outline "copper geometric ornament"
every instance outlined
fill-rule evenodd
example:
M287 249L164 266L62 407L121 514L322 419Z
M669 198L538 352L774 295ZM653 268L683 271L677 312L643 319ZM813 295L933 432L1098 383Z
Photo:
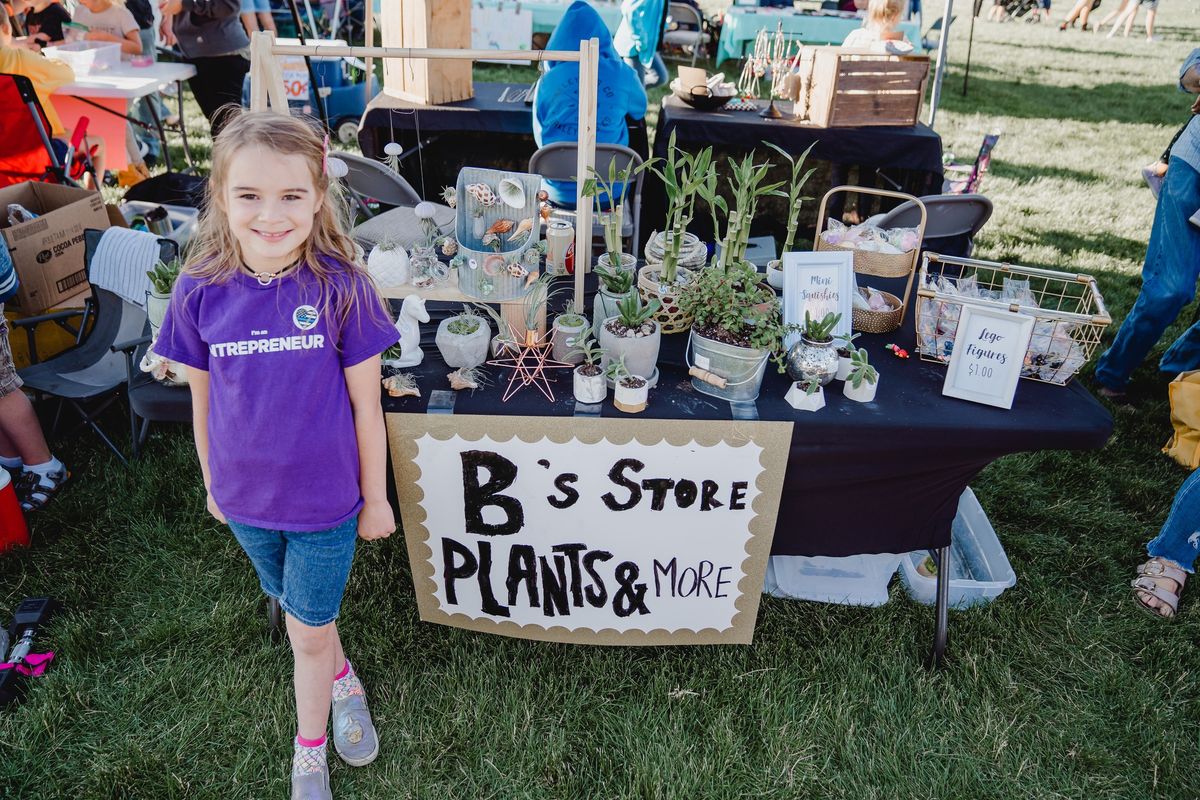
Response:
M522 345L510 344L503 346L502 353L510 353L511 355L486 362L487 365L513 370L501 402L506 402L522 388L532 385L540 391L549 401L554 402L555 398L546 373L546 369L563 368L573 369L576 365L549 358L552 346L549 337L549 331L541 336L532 330L527 330L524 335L524 341ZM514 341L519 337L516 331L510 324L510 341Z

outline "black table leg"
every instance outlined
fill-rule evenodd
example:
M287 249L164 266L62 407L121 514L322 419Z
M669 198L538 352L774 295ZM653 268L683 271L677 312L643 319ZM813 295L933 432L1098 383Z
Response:
M937 565L937 580L935 610L935 627L933 644L925 666L929 669L939 669L944 666L944 659L948 633L948 601L949 579L949 546L937 549L934 554Z

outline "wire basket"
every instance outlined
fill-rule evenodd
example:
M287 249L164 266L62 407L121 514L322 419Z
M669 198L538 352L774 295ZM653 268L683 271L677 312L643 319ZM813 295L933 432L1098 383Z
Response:
M917 348L923 360L947 364L953 351L955 333L963 305L1029 314L1036 319L1022 370L1022 377L1063 386L1092 358L1111 319L1095 279L1086 275L926 253L920 269L916 315Z
M459 287L463 294L474 299L493 303L517 300L524 296L529 272L537 270L525 264L524 253L541 238L537 196L541 181L537 175L468 167L459 172L457 187L456 239L466 263L459 270ZM523 195L524 205L518 208L506 201L501 181L511 190L514 183L521 189L517 196ZM499 251L484 244L484 239L495 226L505 227L506 222L512 226L497 235ZM529 232L521 237L516 235L524 226ZM468 189L475 186L486 187L486 191Z

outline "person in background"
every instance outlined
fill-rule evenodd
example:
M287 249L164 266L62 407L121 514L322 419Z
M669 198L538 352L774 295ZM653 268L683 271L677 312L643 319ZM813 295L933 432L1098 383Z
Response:
M21 0L13 5L17 13L24 13L25 27L28 37L42 47L59 43L66 39L62 24L71 22L71 15L59 2L48 0Z
M137 141L148 165L153 166L162 156L162 143L153 127L153 119L149 107L152 102L160 122L171 116L157 91L142 98L133 108L131 115L149 127L138 126L134 130ZM126 7L131 13L139 28L138 34L142 45L142 55L148 57L152 61L157 61L156 26L154 11L149 0L125 0Z
M615 50L638 75L647 89L667 84L669 73L658 48L665 22L667 6L666 0L623 0L621 7L621 20L614 39Z
M275 33L277 29L271 11L270 0L240 0L241 9L240 17L247 34L250 35L261 30Z
M1197 555L1200 550L1200 494L1196 490L1200 483L1200 470L1195 470L1184 482L1176 494L1169 514L1158 536L1150 541L1146 548L1149 560L1138 566L1132 585L1136 602L1155 615L1169 619L1176 615L1180 595L1188 575L1193 573Z
M986 19L990 21L1000 22L1006 20L1009 16L1004 4L1003 0L993 0L993 5L989 10Z
M578 50L580 42L596 37L599 41L598 92L596 128L596 143L629 145L629 134L626 117L636 120L644 119L647 103L646 91L636 72L618 57L607 27L595 9L583 0L576 0L568 8L547 44L547 50ZM544 62L544 73L535 86L533 100L534 117L533 124L535 141L538 146L561 141L578 142L579 63L575 62ZM552 202L564 208L575 208L576 183L568 181L545 181Z
M850 32L842 44L846 48L870 49L882 52L905 53L914 49L897 27L904 12L906 0L870 0L863 26Z
M139 27L133 15L124 5L113 0L81 0L73 13L72 21L87 27L86 40L120 43L123 58L142 53L142 44L139 32Z
M1124 23L1123 37L1128 37L1135 21L1138 9L1144 6L1147 12L1145 23L1147 41L1151 42L1158 41L1160 37L1154 36L1154 27L1157 11L1158 0L1130 0L1127 6L1120 12L1107 36L1112 38L1120 26Z
M1122 0L1117 8L1109 12L1095 27L1095 31L1098 33L1102 27L1119 18L1121 18L1125 11L1132 7L1136 6L1137 0Z
M1030 21L1042 22L1050 20L1050 16L1051 0L1038 0L1038 5L1033 11L1031 15Z
M1085 32L1091 30L1088 23L1089 18L1091 13L1098 8L1100 4L1100 0L1078 0L1059 26L1060 31L1064 31L1073 26L1077 20L1081 23L1081 30Z
M0 73L23 75L30 80L51 128L51 143L60 161L68 154L70 146L66 139L67 133L51 100L52 93L58 88L74 81L75 76L70 66L59 60L46 58L28 49L13 46L13 27L7 11L0 4ZM103 178L105 155L103 142L94 143L91 158L97 176Z
M241 0L162 0L159 7L162 15L162 40L169 45L177 42L187 61L196 67L197 74L189 80L189 87L210 124L213 139L219 134L230 108L240 107L244 79L250 65L248 54L249 40L239 18Z
M1143 285L1134 305L1120 327L1112 344L1097 362L1095 377L1102 395L1116 401L1123 401L1131 374L1142 362L1180 312L1194 297L1200 272L1200 228L1190 223L1189 218L1200 209L1200 116L1194 116L1171 148L1169 165L1159 194L1145 262L1142 269ZM1160 370L1171 375L1200 367L1200 322L1186 330L1165 353L1159 363ZM1181 90L1200 95L1200 47L1192 51L1181 67L1179 83Z

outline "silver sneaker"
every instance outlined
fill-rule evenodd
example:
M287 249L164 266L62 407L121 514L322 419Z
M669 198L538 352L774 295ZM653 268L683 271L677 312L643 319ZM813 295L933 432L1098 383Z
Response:
M333 725L333 746L339 757L347 764L358 767L370 764L378 755L379 747L377 735L364 696L359 693L333 703L332 709Z
M292 774L291 800L332 800L328 766L327 761L321 770L301 775Z

